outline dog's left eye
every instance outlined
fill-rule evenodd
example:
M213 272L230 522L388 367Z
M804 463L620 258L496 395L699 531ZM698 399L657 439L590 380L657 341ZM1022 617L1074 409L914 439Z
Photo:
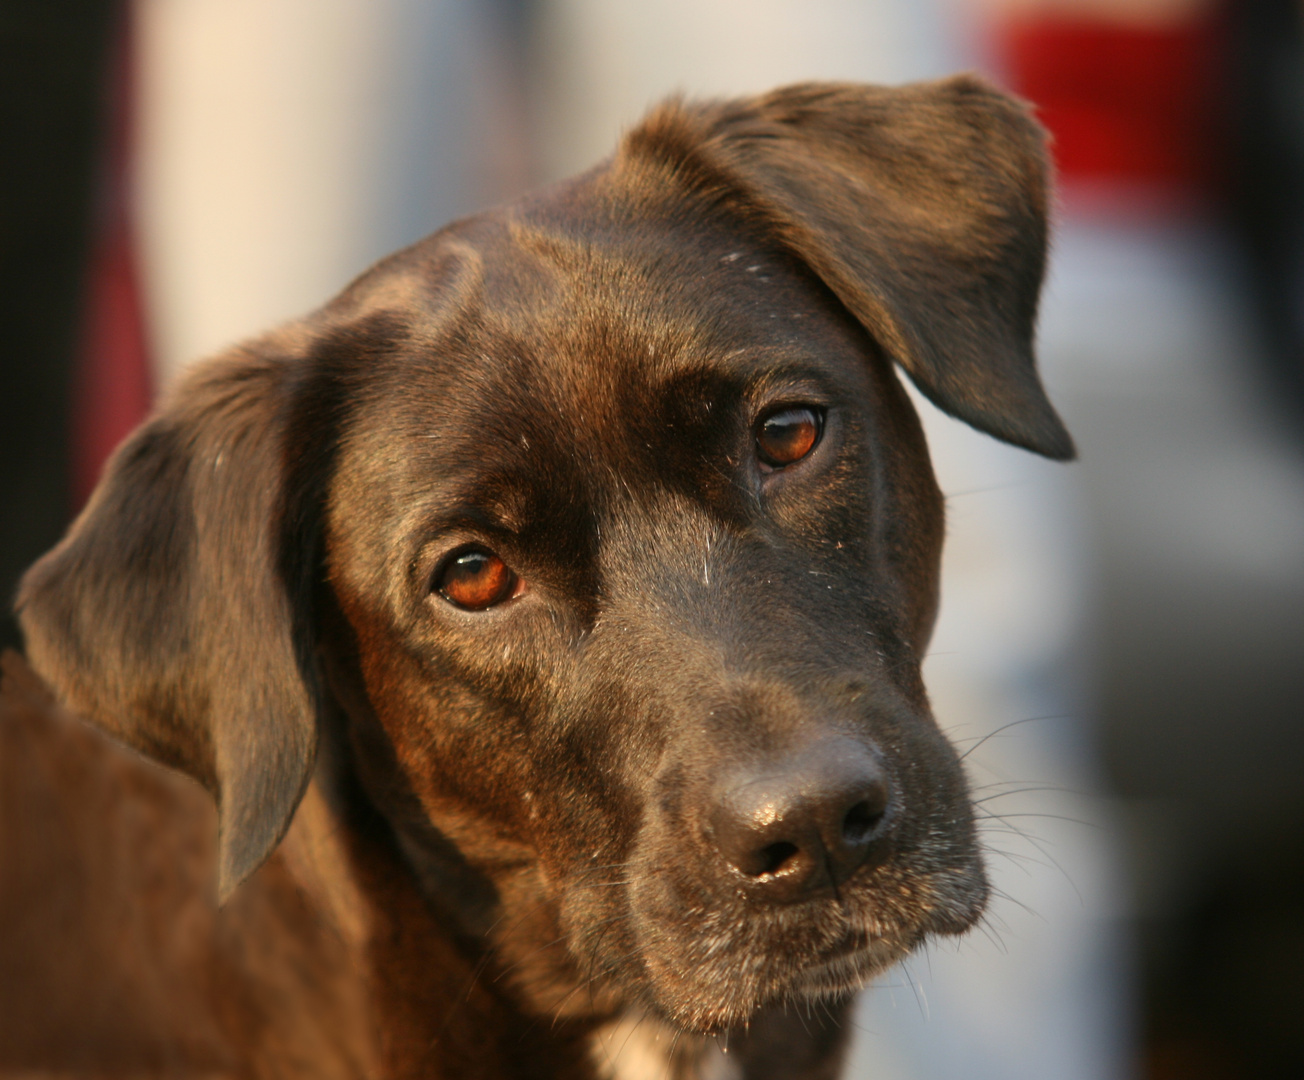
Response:
M823 427L823 410L808 406L780 408L763 417L756 429L755 437L758 456L762 464L772 469L780 469L795 463L809 454L819 442Z
M444 598L456 606L470 611L481 611L500 603L520 593L522 584L520 578L494 553L479 547L469 547L455 552L445 560L435 575L434 588Z

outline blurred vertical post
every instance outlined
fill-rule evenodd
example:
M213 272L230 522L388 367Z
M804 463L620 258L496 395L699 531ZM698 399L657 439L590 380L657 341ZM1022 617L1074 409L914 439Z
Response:
M92 201L102 140L106 70L117 4L108 0L7 0L0 8L0 255L0 323L5 329L0 407L0 647L19 645L19 631L8 609L19 574L59 538L73 503L70 408L87 258L93 228Z
M160 381L171 381L182 366L322 304L376 259L457 217L520 190L526 169L509 38L500 30L502 0L137 0L141 79L137 203L143 270Z
M72 391L72 478L74 505L80 507L90 494L110 453L147 414L153 392L138 268L132 197L134 175L135 43L130 3L118 3L105 91L105 132L101 147L98 181L92 206L93 236L89 254Z

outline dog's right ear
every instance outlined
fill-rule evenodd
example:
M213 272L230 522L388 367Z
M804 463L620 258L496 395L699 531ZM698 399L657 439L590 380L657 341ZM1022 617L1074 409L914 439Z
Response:
M29 570L20 586L18 608L30 662L68 705L149 756L189 773L210 790L220 808L219 893L222 898L263 861L287 828L311 773L316 745L316 702L297 648L283 553L285 430L301 361L282 339L270 338L196 369L160 411L115 452L93 497L64 540Z

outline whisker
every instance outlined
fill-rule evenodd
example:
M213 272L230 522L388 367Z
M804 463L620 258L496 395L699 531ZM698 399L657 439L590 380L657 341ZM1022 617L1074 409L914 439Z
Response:
M1085 793L1074 791L1060 786L1050 785L1032 785L1034 786L1013 787L1005 790L992 793L972 800L973 805L981 805L994 800L1023 794L1053 792L1059 794L1069 794L1089 798ZM986 790L984 788L980 788L976 791Z
M1042 915L1027 905L1011 896L1011 895L994 887L990 887L991 894L997 897L1015 905L1021 909L1026 913L1044 923L1048 921Z
M683 1033L682 1029L676 1029L670 1048L667 1054L667 1069L666 1076L670 1076L670 1070L674 1068L675 1064L675 1056L680 1039Z
M1104 827L1098 822L1093 822L1088 820L1067 815L1035 812L1012 812L1014 813L988 814L993 818L1003 821L1014 818L1036 818L1048 820L1057 820L1075 824L1090 828L1098 829Z
M1009 815L997 815L983 808L978 808L984 820L980 827L981 831L988 832L1006 833L1010 835L1016 835L1031 845L1055 867L1073 890L1080 903L1086 903L1081 892L1066 869L1047 848L1045 841L1015 824L1005 820ZM990 824L992 820L1006 825L1003 829L994 827Z
M1013 852L983 844L984 853L1002 857L1008 859L1015 864L1016 868L1031 878L1032 874L1026 863L1030 863L1044 868L1053 869L1049 863L1034 857Z
M995 927L991 926L988 915L984 915L975 926L993 945L999 951L1004 955L1008 955L1008 947L1000 936Z
M1009 722L981 737L960 756L960 760L964 761L975 751L989 740L1015 727L1034 722L1053 720L1066 720L1072 718L1066 714L1052 714L1041 716L1029 717Z
M629 1042L647 1018L646 1012L641 1013L624 1040L614 1059L609 1058L609 1061L612 1066L614 1073L616 1064Z

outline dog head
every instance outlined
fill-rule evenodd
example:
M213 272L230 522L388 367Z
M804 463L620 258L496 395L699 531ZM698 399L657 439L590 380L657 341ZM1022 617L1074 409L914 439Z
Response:
M220 804L222 891L254 870L285 832L322 744L355 775L430 892L468 930L487 934L504 970L540 1010L604 1011L637 1002L694 1031L728 1027L773 1001L842 995L931 935L961 932L981 914L987 891L961 764L931 717L918 668L935 613L943 512L918 421L891 368L897 363L939 407L994 436L1059 459L1073 450L1035 375L1031 341L1045 250L1045 167L1040 133L1023 109L970 77L897 89L809 84L734 103L662 106L625 138L615 158L571 182L451 227L380 263L314 316L198 368L119 453L69 537L28 573L19 600L31 661L73 706L142 750L199 778Z

